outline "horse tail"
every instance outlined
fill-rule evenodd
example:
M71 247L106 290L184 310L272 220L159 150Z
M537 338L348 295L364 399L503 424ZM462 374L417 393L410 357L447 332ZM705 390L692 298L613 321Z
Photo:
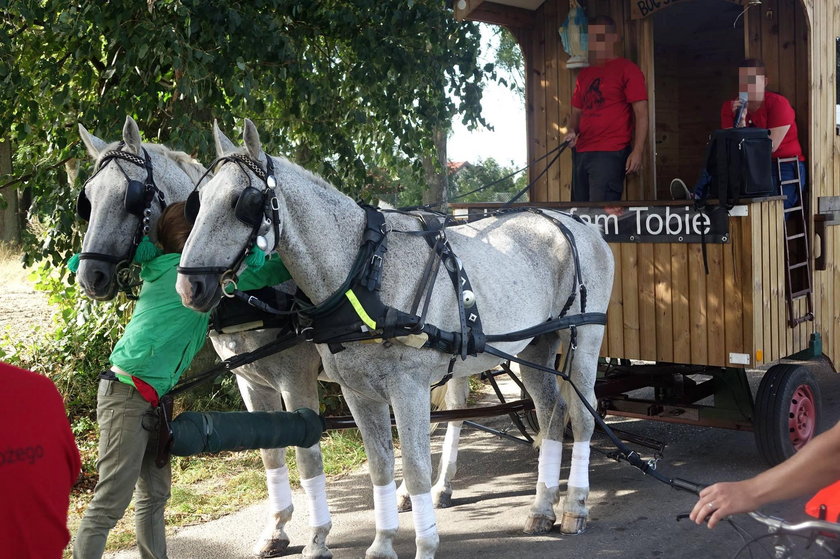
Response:
M445 408L445 401L448 390L449 383L448 382L435 387L431 390L430 396L431 406L432 410L440 410ZM433 422L430 426L430 433L434 432L437 428L438 424Z

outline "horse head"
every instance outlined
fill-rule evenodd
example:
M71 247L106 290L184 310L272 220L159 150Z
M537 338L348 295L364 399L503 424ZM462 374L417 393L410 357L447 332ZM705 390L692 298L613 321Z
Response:
M236 275L253 255L269 253L275 248L280 232L280 210L275 189L276 181L274 160L262 151L259 135L253 123L246 118L243 135L244 147L237 148L214 122L214 138L217 151L216 174L210 181L191 194L187 202L187 217L193 221L193 228L183 251L176 286L185 306L206 312L219 302L224 292L223 286L236 281Z
M83 125L79 124L80 136L94 162L94 172L80 191L77 206L79 217L89 223L83 242L77 274L77 280L87 295L98 300L108 300L116 295L120 282L118 276L136 260L137 247L142 241L156 242L156 223L167 203L185 200L196 182L206 169L185 153L173 151L161 145L142 143L137 123L127 115L121 142L108 143L89 133Z

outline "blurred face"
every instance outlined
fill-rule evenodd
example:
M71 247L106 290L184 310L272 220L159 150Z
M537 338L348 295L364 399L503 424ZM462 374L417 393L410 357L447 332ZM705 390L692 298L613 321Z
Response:
M741 67L739 70L739 92L748 92L748 101L762 102L764 98L765 88L767 79L763 72L760 68L750 67Z
M605 25L590 24L588 27L588 49L590 56L597 59L604 59L614 57L615 50L615 46L619 39L617 33L608 31L607 26Z

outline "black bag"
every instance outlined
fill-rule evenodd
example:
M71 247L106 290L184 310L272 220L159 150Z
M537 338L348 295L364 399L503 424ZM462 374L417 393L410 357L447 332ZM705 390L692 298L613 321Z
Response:
M773 176L771 155L772 145L769 134L769 130L760 128L734 128L713 131L707 150L707 170L711 177L711 183L707 191L707 197L719 199L721 205L731 207L742 198L754 198L775 195L777 186Z
M231 333L263 328L288 328L291 324L291 315L278 315L263 311L238 298L223 297L221 301L211 312L210 327L221 333ZM247 291L246 293L253 296L274 309L281 311L287 311L291 308L292 296L272 287L267 287L257 290Z

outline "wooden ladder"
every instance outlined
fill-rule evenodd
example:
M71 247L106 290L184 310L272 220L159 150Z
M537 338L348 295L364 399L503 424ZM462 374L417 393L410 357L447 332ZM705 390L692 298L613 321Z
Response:
M785 209L783 221L785 241L786 299L788 310L788 323L791 328L805 321L810 321L814 320L812 285L812 270L810 262L810 245L807 234L807 226L801 182L799 161L797 157L776 159L780 188L780 194L784 195L784 186L795 184L798 201L795 205ZM782 167L783 163L793 163L796 171L794 179L782 180ZM794 308L794 301L806 298L807 312L802 316L796 316Z

